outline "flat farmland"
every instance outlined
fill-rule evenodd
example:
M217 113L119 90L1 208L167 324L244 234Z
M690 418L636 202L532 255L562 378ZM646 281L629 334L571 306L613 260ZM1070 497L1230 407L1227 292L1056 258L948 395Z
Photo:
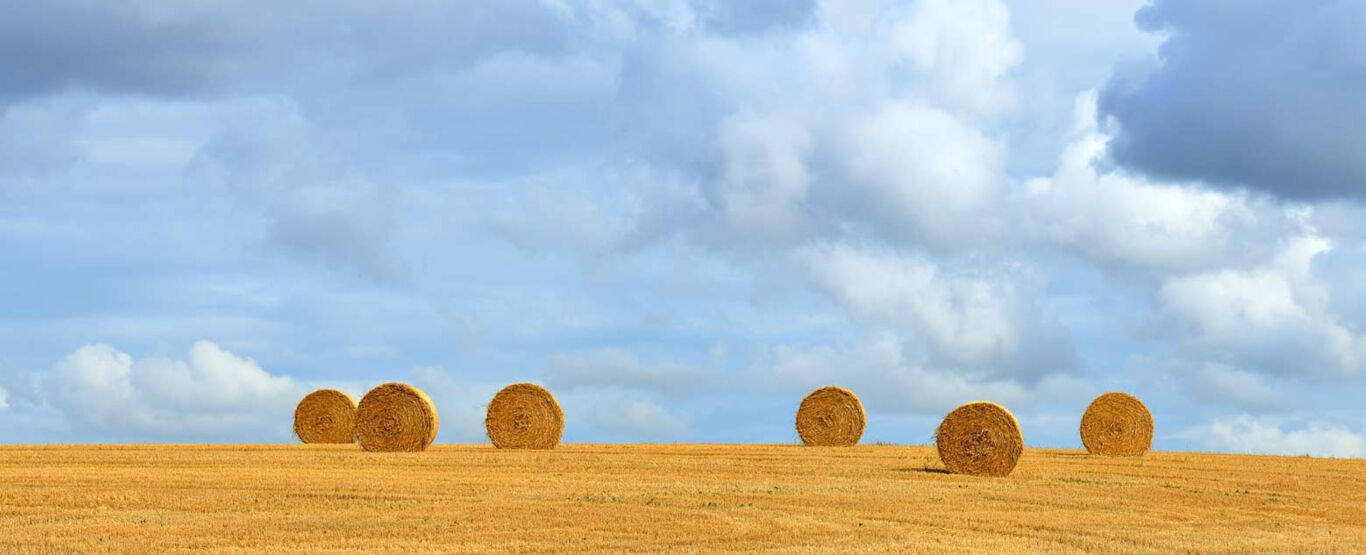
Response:
M495 551L730 551L735 550L916 552L1004 551L1091 552L1361 552L1366 550L1366 460L1161 453L1134 459L1093 457L1077 450L1028 449L1009 478L980 478L945 474L932 447L878 446L819 448L783 445L572 444L550 451L499 451L485 445L437 445L425 453L367 453L354 446L252 445L101 445L0 447L0 552L171 551L178 550L464 552Z

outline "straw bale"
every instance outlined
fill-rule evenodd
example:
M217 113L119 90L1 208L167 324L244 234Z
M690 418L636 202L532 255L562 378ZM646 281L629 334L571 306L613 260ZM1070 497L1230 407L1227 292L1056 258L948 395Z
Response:
M1141 456L1150 449L1154 431L1154 423L1151 413L1141 401L1132 395L1120 392L1108 392L1097 397L1087 408L1080 422L1080 434L1084 445L1090 454L1118 456Z
M353 430L357 407L356 401L347 393L333 389L319 389L305 396L297 405L294 415L294 433L304 444L343 444L354 443Z
M1018 422L1010 411L995 403L978 401L960 406L946 416L935 433L936 446L941 460L950 472L969 475L1003 477L1009 475L1018 462L1023 450L1023 436Z
M407 384L392 382L380 385L370 391L362 398L357 411L355 431L356 438L366 451L423 451L433 442L438 432L439 420L437 410L428 396L422 390Z
M552 449L559 443L564 429L564 413L553 395L541 386L529 383L520 383L507 386L498 392L489 403L485 423L488 436L495 447L515 449Z
M864 433L866 422L866 414L862 403L854 393L841 387L827 386L818 389L809 394L801 403L796 415L796 429L803 443L809 446L849 446L856 445Z

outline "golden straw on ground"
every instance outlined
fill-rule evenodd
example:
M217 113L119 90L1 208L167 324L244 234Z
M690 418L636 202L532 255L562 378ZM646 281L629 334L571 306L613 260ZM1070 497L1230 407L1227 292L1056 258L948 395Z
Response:
M803 443L808 446L849 446L856 445L864 432L866 421L866 413L858 397L850 391L840 387L828 386L817 389L804 398L796 414L796 428Z
M960 406L946 416L935 433L936 445L941 460L950 472L969 475L1002 477L1010 474L1020 458L1023 448L1023 439L1020 427L1014 416L1005 408L995 403L978 401Z
M304 444L345 444L354 443L354 427L357 405L354 399L346 393L333 389L319 389L305 396L298 404L294 416L294 433Z
M1141 456L1150 449L1154 431L1154 421L1147 407L1137 397L1121 392L1109 392L1099 396L1088 406L1081 420L1080 431L1083 444L1091 454L1121 456Z
M366 451L423 451L434 441L437 434L439 422L437 410L428 396L419 389L406 384L391 382L375 387L362 398L357 411L355 431L356 438Z
M559 443L564 427L564 413L552 394L540 386L529 383L520 383L507 386L496 394L489 404L485 423L488 435L495 447L519 449L552 449Z

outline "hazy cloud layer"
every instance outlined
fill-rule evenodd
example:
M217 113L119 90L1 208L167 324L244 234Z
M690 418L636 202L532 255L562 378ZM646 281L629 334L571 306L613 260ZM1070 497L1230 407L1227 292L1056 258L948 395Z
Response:
M596 426L626 441L668 441L677 439L684 432L685 424L662 407L645 401L633 400L625 400L617 403L598 407L592 416Z
M584 388L618 387L653 392L665 395L694 395L711 390L721 384L724 376L716 370L705 367L667 362L649 362L641 360L631 352L615 348L607 348L579 354L563 354L552 357L544 378L549 386L570 390Z

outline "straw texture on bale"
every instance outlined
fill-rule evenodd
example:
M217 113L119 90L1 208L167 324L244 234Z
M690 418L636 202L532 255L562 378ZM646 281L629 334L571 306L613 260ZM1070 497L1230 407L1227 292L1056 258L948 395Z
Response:
M437 410L428 396L418 388L402 383L391 382L383 384L371 390L360 401L357 411L355 431L356 439L366 451L423 451L432 443L437 435L439 422Z
M333 389L319 389L305 396L299 403L294 414L294 433L304 444L347 444L354 443L354 427L357 405L354 399L344 392Z
M863 434L866 423L866 413L858 397L850 391L840 387L828 386L817 389L804 398L798 409L796 416L796 429L803 443L808 446L849 446L856 445Z
M1109 392L1099 396L1088 406L1081 420L1080 433L1084 445L1090 454L1118 456L1141 456L1150 449L1154 431L1154 423L1151 413L1141 401L1132 395L1120 392Z
M935 433L936 446L941 460L950 472L960 474L1001 477L1009 475L1016 465L1023 451L1023 439L1020 427L1014 416L1005 408L995 403L978 401L960 406L946 416Z
M520 383L507 386L498 392L489 403L485 422L488 435L494 447L516 449L552 449L559 443L564 429L564 413L552 394L540 386L529 383Z

